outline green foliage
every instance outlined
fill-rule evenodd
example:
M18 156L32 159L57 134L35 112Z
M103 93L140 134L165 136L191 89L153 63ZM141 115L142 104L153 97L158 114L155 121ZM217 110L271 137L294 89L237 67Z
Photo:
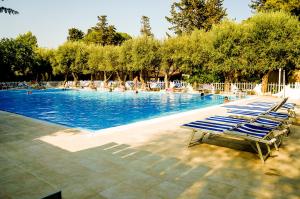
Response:
M212 55L209 61L211 62L209 65L211 70L215 72L222 72L227 79L228 77L228 81L232 81L235 77L236 80L241 70L246 69L247 65L247 61L245 60L244 55L243 47L247 41L247 39L243 37L247 36L243 33L243 26L230 21L225 21L219 25L214 27L211 32L213 39L212 43L213 47Z
M6 13L10 15L13 14L14 15L19 14L19 12L13 9L9 8L8 8L1 6L0 9L0 13ZM0 0L3 1L5 0Z
M102 71L106 70L104 62L104 51L102 46L96 45L90 45L88 49L89 54L88 59L88 68L84 68L86 69L82 72L85 74L91 74L93 75L100 71Z
M70 28L68 31L68 35L67 40L70 41L78 41L82 39L83 39L84 35L84 31L83 33L81 30L74 28Z
M222 19L222 18L226 16L226 10L222 7L223 3L223 0L180 0L180 2L175 2L172 4L170 13L171 15L170 17L166 17L167 21L173 25L170 29L175 32L175 34L179 35L183 33L189 33L196 29L210 30L213 24L219 23Z
M142 16L141 21L141 28L140 32L142 36L152 36L152 37L154 36L152 32L151 31L150 21L149 17L145 16Z
M263 73L281 68L286 69L287 71L295 68L300 66L300 62L299 58L300 52L300 25L298 20L294 17L282 12L273 12L269 13L260 13L256 15L244 23L243 25L248 27L250 32L248 35L249 41L246 47L247 49L247 56L248 64L252 70L256 72Z
M113 25L108 25L107 18L106 14L101 16L98 16L98 22L95 27L90 28L84 38L85 42L90 44L91 43L101 45L103 46L108 45L119 45L130 37L128 34L124 33L118 33Z
M78 74L82 73L87 70L88 55L88 51L87 47L84 43L80 42L67 42L60 46L59 47L55 53L55 61L56 65L53 68L54 75L55 74L61 74L65 75L65 80L66 82L68 76L71 72L75 81L75 83L78 79Z
M183 45L184 46L183 50L184 54L184 62L181 66L180 70L190 77L186 81L193 82L199 82L204 83L209 82L220 81L217 77L217 72L212 72L210 65L213 58L213 36L210 32L206 32L202 30L196 30L190 35L185 37L185 41Z
M284 11L292 14L293 15L298 16L299 21L300 19L300 4L299 0L252 0L250 6L253 9L260 12L261 11Z
M103 49L104 67L103 71L112 71L116 70L119 65L119 63L120 47L116 46L104 46Z
M38 47L36 35L35 37L32 33L33 32L27 32L27 33L19 35L18 37L17 35L16 41L28 46L31 46L32 48L36 48Z
M146 70L150 71L155 69L155 67L159 65L160 61L160 59L158 51L160 45L158 41L151 37L143 36L145 37L140 37L133 39L133 43L131 51L132 55L132 62L133 70L136 71L141 71Z
M35 77L38 82L40 80L47 81L51 79L52 71L52 66L51 59L53 55L53 50L51 50L44 48L37 48L35 51L36 56L35 57L35 67L34 67L32 72Z
M1 77L2 80L24 80L32 75L32 71L34 67L35 53L34 51L37 47L37 41L35 36L33 36L31 32L18 36L16 39L2 39L0 43L0 56L1 60L0 63L1 67L1 71L5 72Z
M175 38L170 38L164 41L160 49L161 61L161 69L165 75L170 76L174 74L175 72L179 72L180 67L183 65L185 59L187 59L186 55L183 50L185 46L185 44L184 37L173 37Z
M16 43L14 39L10 39L4 38L6 39L1 39L0 44L0 70L1 68L0 77L0 81L4 81L13 80L15 79L14 72L12 69L14 67L16 58L15 56L16 52Z
M204 28L160 41L151 36L143 36L132 39L127 33L118 33L113 26L108 25L105 16L99 17L99 21L95 27L91 28L82 41L68 41L54 50L43 49L38 47L36 37L30 32L19 36L15 39L0 39L0 81L33 79L40 80L51 80L53 73L56 77L64 76L66 81L71 74L76 82L82 74L90 74L91 78L103 76L106 82L110 77L115 77L121 82L125 81L128 75L134 76L138 73L142 82L150 76L156 78L158 74L164 74L166 86L173 75L183 74L187 81L202 83L224 81L255 81L272 71L281 68L288 72L300 67L300 23L296 17L284 12L260 12L249 19L240 23L226 20L216 24L208 31ZM75 40L80 38L74 29L70 35L69 40ZM191 3L195 1L183 1Z

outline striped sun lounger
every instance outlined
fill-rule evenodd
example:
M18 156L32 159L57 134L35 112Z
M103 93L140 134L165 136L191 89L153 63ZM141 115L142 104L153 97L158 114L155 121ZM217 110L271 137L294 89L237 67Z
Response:
M283 124L283 122L271 120L272 119L262 118L258 117L258 118L251 120L243 119L239 118L235 118L228 116L212 116L204 119L207 120L215 122L219 122L225 124L233 124L237 125L244 124L248 123L259 127L263 127L270 131L272 131L273 135L272 136L277 139L278 142L275 145L276 150L278 150L278 145L279 147L281 143L283 139L282 140L283 135L287 135L289 132L290 125L287 125Z
M261 127L255 125L249 124L243 124L239 125L233 124L223 124L215 122L200 120L202 121L197 121L185 124L180 127L192 130L192 134L188 145L189 147L202 142L204 137L211 134L216 135L233 138L231 137L242 139L248 141L257 153L263 163L264 163L265 159L271 154L270 144L271 145L275 144L276 138L271 137L271 131L269 128ZM264 155L261 149L261 143L267 147L267 151ZM195 141L195 136L196 132L200 133L200 137ZM255 143L255 145L252 144Z
M228 110L229 115L230 114L239 115L247 117L264 117L281 121L286 120L289 118L289 115L284 113L280 113L272 111L266 113L262 112L253 111L235 110Z
M257 118L253 120L249 120L240 118L236 118L228 116L212 116L204 119L207 120L224 123L240 124L243 123L249 123L251 122L252 124L259 125L266 127L273 128L277 128L283 124L283 123L279 121L275 121L270 119L264 118Z
M296 115L294 108L295 108L296 104L292 103L285 103L280 107L278 108L282 109L287 110L290 116L295 117ZM262 107L266 108L274 106L277 103L269 102L253 102L248 104L250 106Z
M249 106L233 105L224 105L226 106L222 106L229 109L246 110L249 110L263 112L270 110L271 107L267 107L253 106Z

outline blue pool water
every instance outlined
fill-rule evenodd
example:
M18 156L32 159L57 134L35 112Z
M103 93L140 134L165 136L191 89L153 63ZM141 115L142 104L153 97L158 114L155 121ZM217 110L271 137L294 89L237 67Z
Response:
M106 92L84 91L52 89L46 90L34 90L29 96L25 90L18 90L0 91L0 109L6 111L24 115L33 118L48 121L65 125L72 127L77 127L92 130L97 130L122 125L144 120L186 111L206 107L223 103L223 97L218 95L213 95L202 97L197 94L180 94L156 92L141 92L137 94L133 92Z

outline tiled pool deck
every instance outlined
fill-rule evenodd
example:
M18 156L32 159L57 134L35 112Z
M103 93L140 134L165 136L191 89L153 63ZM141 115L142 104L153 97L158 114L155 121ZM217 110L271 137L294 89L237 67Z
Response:
M66 199L104 198L109 199L141 199L145 198L154 199L196 198L213 199L255 198L259 199L276 198L284 198L293 199L300 198L300 128L299 107L300 103L298 100L298 117L290 135L286 138L278 151L274 151L271 157L267 159L266 164L262 165L259 159L252 151L247 143L219 138L213 138L205 141L206 143L189 148L186 145L190 135L190 131L179 128L180 124L213 115L226 113L224 108L213 108L197 112L181 118L165 120L125 129L93 134L33 120L22 116L4 112L0 112L0 199L19 198L39 199L61 189L62 197Z

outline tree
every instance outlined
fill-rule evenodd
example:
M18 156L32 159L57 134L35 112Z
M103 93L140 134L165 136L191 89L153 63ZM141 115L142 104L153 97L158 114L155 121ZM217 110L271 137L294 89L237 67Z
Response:
M252 9L260 12L261 11L284 11L292 14L293 15L298 16L299 21L300 19L300 5L299 0L252 0L250 6Z
M258 75L263 75L262 79L263 87L262 85L263 92L266 92L269 76L271 72L280 68L284 69L288 72L296 68L300 68L300 58L299 60L300 52L300 24L297 18L283 12L273 12L269 13L259 13L248 20L244 22L245 26L249 27L251 32L250 32L249 36L247 56L248 64L250 68L247 70L252 70Z
M28 32L24 34L20 34L20 35L16 37L16 41L18 41L24 44L33 47L31 48L36 48L38 47L37 40L36 36L31 33L33 32L28 31L30 32Z
M99 71L100 73L100 66L103 61L103 55L102 46L90 44L88 48L88 59L87 66L89 67L85 67L83 71L83 74L90 74L91 76L91 81L95 80L94 79L94 77Z
M119 58L120 64L118 68L119 73L123 73L124 75L123 77L127 76L128 74L132 77L130 78L133 79L133 73L136 71L133 65L133 46L135 41L134 39L130 39L126 41L120 46L120 54Z
M104 49L104 63L105 69L104 67L105 75L110 73L109 77L106 81L111 77L113 73L116 73L117 77L119 82L122 82L122 79L118 70L118 69L120 65L119 57L120 55L120 47L118 46L105 46Z
M172 4L170 13L171 15L170 17L166 17L167 21L173 25L169 30L174 30L175 34L179 35L183 33L191 33L195 29L202 29L207 30L211 29L212 25L220 22L225 15L226 17L226 9L222 8L223 0L180 0L180 2L175 2Z
M246 39L243 37L247 35L245 35L243 30L243 26L234 22L230 21L224 21L224 22L213 28L211 32L213 39L213 53L210 60L210 69L214 71L214 72L218 72L223 74L225 79L225 91L229 91L229 87L231 82L238 79L239 75L240 75L241 71L247 67L247 63L244 57L243 47L245 44Z
M153 37L154 36L152 32L151 31L150 21L149 17L145 16L142 16L141 21L141 28L140 32L142 36L149 36Z
M1 62L0 60L1 70L5 73L1 77L1 79L6 80L21 80L30 79L33 73L35 65L35 50L37 47L37 40L35 36L30 32L20 35L15 39L2 39L0 43L0 54Z
M16 47L17 45L14 39L13 39L4 38L0 40L0 71L1 69L0 76L0 81L6 81L15 79L14 71L11 69L14 67L15 63Z
M210 32L206 32L203 30L194 30L191 35L182 37L183 47L181 51L183 59L183 63L181 63L180 70L185 74L189 76L185 79L191 83L203 83L218 82L222 76L219 71L213 71L211 66L213 58L213 41L214 35Z
M184 61L184 55L183 50L184 46L183 37L173 37L175 38L171 38L164 40L160 48L161 62L161 71L163 72L164 76L165 88L169 88L169 81L171 76L175 73L180 71L180 67L181 67Z
M37 48L35 51L35 65L33 69L33 74L36 78L36 81L43 80L43 81L47 81L51 79L52 71L52 67L51 58L53 54L53 50L51 50L44 48Z
M0 13L4 13L2 12L6 13L16 15L14 14L19 14L19 12L13 9L9 8L8 8L1 6L0 9ZM0 0L3 1L5 0Z
M133 71L139 72L140 76L140 80L142 84L142 88L146 86L144 77L146 72L153 71L159 66L160 62L160 56L158 50L160 46L159 42L153 38L151 37L139 37L135 39L133 39L132 51L132 61Z
M78 41L82 39L83 39L84 35L84 34L81 30L74 28L70 28L68 31L68 35L67 40L70 41Z
M120 45L126 40L131 37L128 34L124 33L118 33L116 30L115 26L111 25L108 24L106 15L101 15L103 16L98 16L98 22L95 27L90 28L84 38L84 42L98 44L103 46L108 45Z
M78 82L78 75L84 71L87 64L88 58L88 53L87 48L85 44L81 42L67 42L62 45L58 47L55 57L57 59L52 63L56 64L53 69L54 74L62 74L65 76L64 85L65 85L68 79L69 74L72 74L74 81L75 86L77 86Z

